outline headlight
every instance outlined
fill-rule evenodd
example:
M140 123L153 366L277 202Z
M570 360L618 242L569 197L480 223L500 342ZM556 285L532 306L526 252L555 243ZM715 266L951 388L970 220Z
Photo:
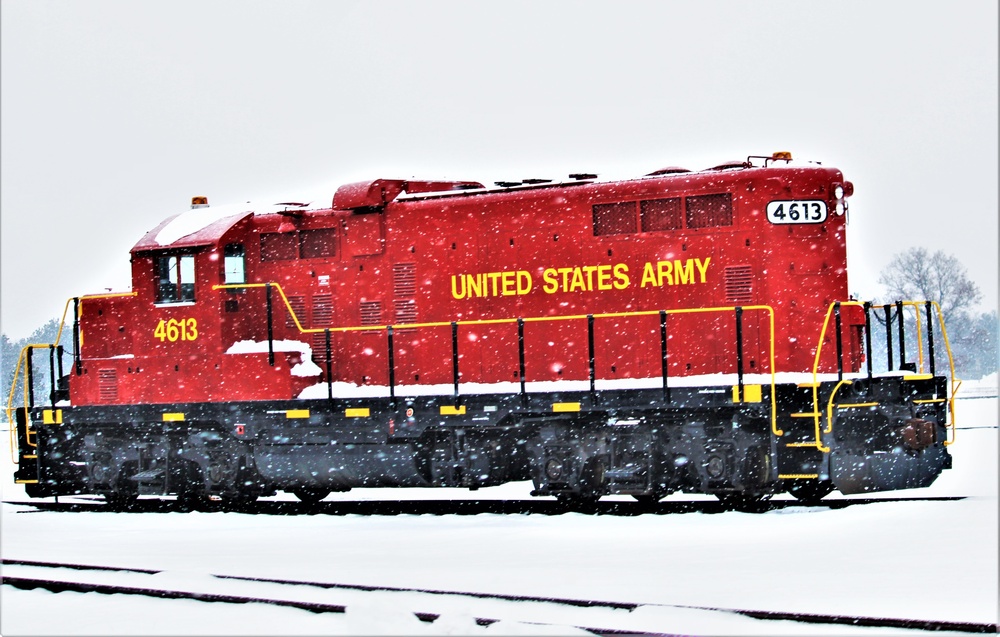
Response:
M561 477L563 470L563 464L561 460L553 458L548 460L545 466L545 473L548 478L553 481L557 480Z
M834 194L835 198L839 200L844 198L844 190L842 186L838 184L835 188L834 190Z

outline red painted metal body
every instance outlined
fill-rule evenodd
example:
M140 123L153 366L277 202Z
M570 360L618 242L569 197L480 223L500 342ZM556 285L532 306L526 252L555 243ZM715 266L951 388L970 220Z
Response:
M150 232L132 250L133 294L80 301L81 373L71 379L71 401L76 405L215 402L295 398L312 385L333 382L343 387L390 384L386 325L394 325L394 382L399 387L453 383L453 334L450 325L419 327L426 323L461 321L457 331L461 383L477 389L519 381L518 331L516 322L464 323L504 319L615 314L691 308L771 306L774 318L774 372L810 372L829 303L848 298L844 215L836 213L838 185L850 194L850 185L836 168L776 165L660 174L615 183L581 180L488 190L473 182L427 182L379 180L340 187L330 208L311 210L291 205L277 212L237 210L161 246L171 220ZM597 317L594 322L594 367L600 383L662 376L659 315ZM669 315L669 377L735 373L735 312L728 311ZM590 372L587 319L527 322L523 334L526 381L586 381ZM742 324L744 373L770 373L768 312L746 309ZM769 203L820 200L827 208L824 222L773 224L766 215ZM858 371L863 359L861 310L845 307L841 330L845 371ZM259 287L232 288L240 284L278 283L304 329L331 328L329 360L324 332L301 334L277 288L272 288L271 364L268 353L267 289ZM162 299L166 270L193 256L193 276L177 266L191 300ZM832 324L819 371L837 371ZM240 273L226 275L229 261L241 261ZM246 341L257 343L255 353L246 353ZM363 325L369 330L335 331Z

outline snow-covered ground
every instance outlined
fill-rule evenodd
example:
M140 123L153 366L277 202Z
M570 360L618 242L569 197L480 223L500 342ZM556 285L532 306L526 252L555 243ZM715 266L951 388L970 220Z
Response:
M951 448L955 464L929 488L881 495L888 501L840 508L791 506L762 513L737 512L622 515L555 514L399 515L252 515L229 512L110 513L36 510L9 477L14 468L3 454L8 469L0 479L3 558L155 569L161 585L196 591L214 574L353 584L644 603L634 611L538 608L527 602L463 602L416 593L323 591L325 603L348 605L346 614L326 614L255 604L226 604L91 593L52 593L0 587L0 634L85 635L526 634L584 634L575 625L675 634L908 634L917 631L765 621L732 614L680 607L725 608L987 623L998 621L997 397L969 382L967 399L957 401L958 437ZM471 492L456 489L356 490L330 498L353 500L529 498L530 484L519 483ZM419 622L413 611L441 613L434 623ZM474 616L503 619L488 627L476 625ZM891 500L966 495L962 500ZM668 500L700 499L677 493ZM227 591L240 594L236 582Z

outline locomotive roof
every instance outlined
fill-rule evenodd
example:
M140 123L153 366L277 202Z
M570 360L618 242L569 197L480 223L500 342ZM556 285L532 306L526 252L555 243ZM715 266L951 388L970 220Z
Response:
M298 214L311 210L341 210L378 209L392 202L417 201L438 198L464 197L596 185L636 182L653 179L688 179L707 176L760 171L796 171L821 169L833 170L814 162L774 164L754 167L749 161L726 162L705 170L691 171L676 167L663 168L639 177L598 181L596 174L571 174L568 180L525 179L520 182L496 182L496 187L485 187L480 182L436 180L432 181L377 179L343 185L337 188L331 204L292 203L258 204L247 202L217 206L196 207L168 218L145 235L132 249L132 253L163 249L191 248L217 244L230 229L250 216L270 214Z

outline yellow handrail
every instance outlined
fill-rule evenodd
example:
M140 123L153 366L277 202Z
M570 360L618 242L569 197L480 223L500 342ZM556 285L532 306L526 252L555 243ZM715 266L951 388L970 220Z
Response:
M45 349L58 347L65 325L70 304L75 298L79 301L90 299L121 297L133 297L138 294L133 290L132 292L91 294L78 297L71 297L65 302L54 342L50 344L35 343L26 345L22 348L14 373L5 411L10 428L10 450L12 461L17 462L15 454L16 444L16 423L13 415L14 411L13 402L16 391L18 379L24 367L22 394L25 404L27 403L28 387L26 352L30 349ZM31 443L31 428L30 411L26 411L26 438L29 446L37 446L37 443ZM82 303L79 304L77 319L82 313ZM80 343L82 347L82 338Z
M304 328L280 284L273 283L254 283L214 285L213 290L275 287L280 295L299 332L307 334L312 333L364 331L387 330L391 325L319 328ZM771 382L771 429L774 436L781 436L784 432L777 427L777 417L775 387L775 353L774 348L775 336L774 311L771 306L763 305L739 306L745 311L767 311L769 318L769 358ZM644 311L622 312L534 317L521 318L524 323L554 321L577 320L587 319L590 315L596 318L617 318L660 315L660 310L648 310ZM504 318L418 323L407 323L392 325L393 328L410 329L449 326L453 323L457 325L511 324L517 322L518 318ZM705 308L691 308L663 310L666 314L686 314L735 311L736 306Z
M820 418L818 394L818 371L822 348L831 317L836 306L857 306L864 307L864 303L857 301L830 302L821 330L812 372L813 378L812 388L813 392L813 410L816 429L816 445L821 451L828 452L829 448L822 446L820 434ZM956 428L954 402L961 381L955 376L954 361L945 325L944 318L939 305L936 301L929 301L935 308L949 361L949 366L951 375L952 393L948 399L950 420L951 440L945 440L944 445L954 444ZM902 305L915 308L916 317L919 371L923 373L924 365L923 361L922 336L920 329L920 304L926 305L927 301L901 301ZM833 397L843 384L849 384L851 381L841 381L835 388L828 401L827 418L827 425L823 433L832 433L832 409Z

